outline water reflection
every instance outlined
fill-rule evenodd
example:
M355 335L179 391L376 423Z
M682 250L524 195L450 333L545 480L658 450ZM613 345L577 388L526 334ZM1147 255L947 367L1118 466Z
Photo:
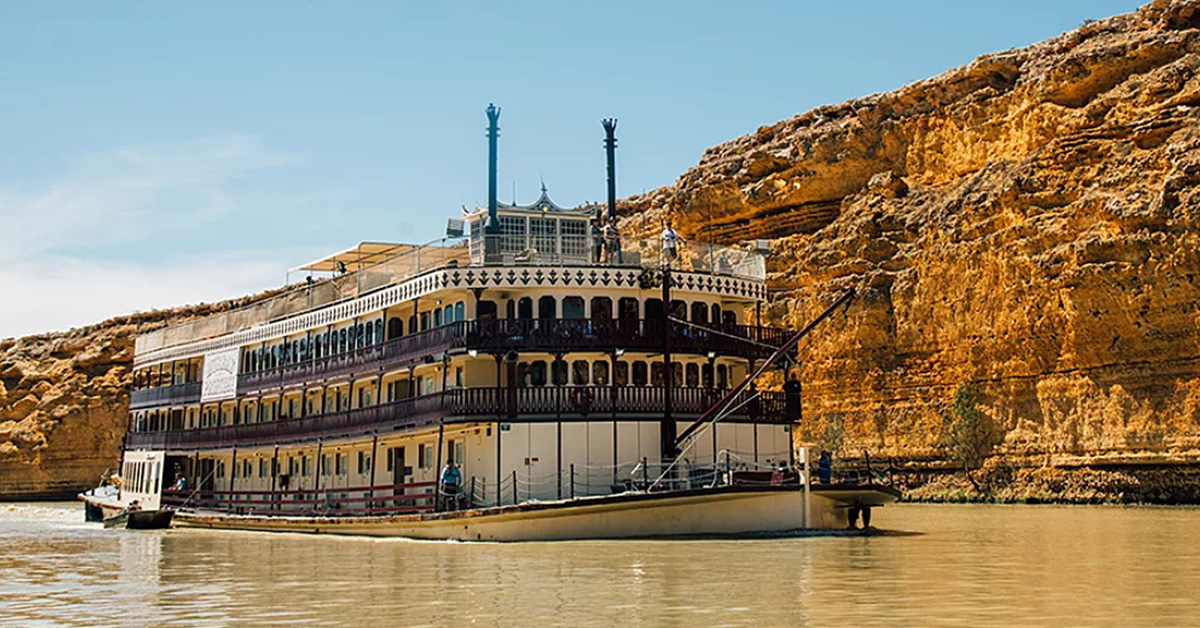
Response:
M1200 596L1200 511L1189 509L930 506L889 507L879 519L894 527L925 531L921 536L754 541L594 542L523 544L464 544L183 530L160 532L109 531L83 522L77 505L0 505L0 625L29 626L251 626L434 625L713 626L940 625L1013 626L1196 625L1192 611Z

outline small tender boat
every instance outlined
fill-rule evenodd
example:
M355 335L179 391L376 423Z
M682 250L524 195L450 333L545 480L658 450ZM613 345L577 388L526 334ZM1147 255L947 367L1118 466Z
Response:
M165 529L170 527L174 514L173 510L130 510L126 509L118 514L104 519L103 524L105 528L146 530L153 529Z

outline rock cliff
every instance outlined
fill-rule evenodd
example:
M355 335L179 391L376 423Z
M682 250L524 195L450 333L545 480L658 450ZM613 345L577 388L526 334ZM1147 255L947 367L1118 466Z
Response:
M1102 20L1030 47L995 54L900 90L816 109L710 149L675 184L625 202L627 228L649 233L668 215L686 236L729 242L754 238L772 239L769 273L775 297L764 315L774 324L801 325L847 286L861 291L857 305L805 343L800 352L805 393L805 440L839 447L844 455L873 454L933 468L954 457L954 423L969 416L987 452L973 492L1008 490L1011 483L1050 485L1011 468L1091 469L1116 464L1130 472L1200 462L1200 120L1200 2L1156 1L1135 12ZM961 390L969 392L970 408L954 407ZM1113 490L1116 500L1137 492Z
M134 342L137 335L170 324L241 306L277 293L277 291L218 304L191 306L119 317L88 327L0 341L0 499L66 497L97 482L103 472L116 469L127 424Z
M624 231L653 234L667 215L686 236L719 242L771 239L769 323L799 327L846 287L859 289L860 299L803 344L799 352L806 407L801 439L856 456L865 449L910 471L903 478L916 498L1200 501L1200 195L1200 1L1159 0L1132 13L1105 19L1028 48L998 53L903 89L809 111L711 149L673 185L621 201ZM208 306L119 318L86 329L0 342L0 497L83 487L115 462L125 422L132 338L136 333L213 310ZM948 473L964 464L977 469L970 478Z

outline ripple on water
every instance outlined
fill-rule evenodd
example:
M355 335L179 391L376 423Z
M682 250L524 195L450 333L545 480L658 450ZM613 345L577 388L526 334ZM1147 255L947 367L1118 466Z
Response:
M736 542L691 541L470 544L186 530L159 532L112 531L83 521L79 504L8 504L0 507L0 626L159 626L527 625L632 626L665 624L726 626L893 625L1060 626L1195 625L1192 612L1200 598L1200 511L1192 509L927 506L890 507L877 515L877 522L926 533L918 536L789 539Z

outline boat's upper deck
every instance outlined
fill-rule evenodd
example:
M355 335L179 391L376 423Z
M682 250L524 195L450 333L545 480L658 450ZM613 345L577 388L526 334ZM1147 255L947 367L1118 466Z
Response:
M232 344L254 342L331 323L386 304L390 300L408 299L435 289L503 287L507 285L565 285L604 282L616 287L636 285L646 269L661 269L664 264L662 242L592 234L588 221L525 216L522 233L483 234L478 221L468 219L469 238L421 245L368 242L295 269L328 276L295 284L281 294L237 309L156 330L136 338L135 363L144 364L172 358L173 354L212 350ZM765 298L765 257L749 247L737 248L690 241L682 244L670 266L680 287L706 290L750 301ZM511 225L513 212L503 218Z

